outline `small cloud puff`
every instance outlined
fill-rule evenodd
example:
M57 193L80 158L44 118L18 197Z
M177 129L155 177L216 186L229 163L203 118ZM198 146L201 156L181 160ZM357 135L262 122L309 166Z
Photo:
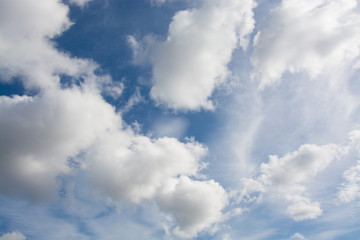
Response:
M216 182L212 180L206 181L200 181L192 180L185 176L181 176L179 179L175 180L163 189L158 198L159 206L163 211L172 213L175 217L178 224L174 231L175 234L183 238L191 238L196 237L197 233L209 228L215 224L224 220L224 217L221 211L228 205L228 196L224 189Z

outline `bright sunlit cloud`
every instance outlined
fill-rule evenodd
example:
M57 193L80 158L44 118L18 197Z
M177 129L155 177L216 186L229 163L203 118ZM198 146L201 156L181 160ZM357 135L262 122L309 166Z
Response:
M357 239L360 235L358 207L360 196L360 97L359 93L360 15L358 2L354 0L278 1L232 0L180 0L102 1L80 0L3 0L0 6L0 240L51 239L111 240L117 239Z

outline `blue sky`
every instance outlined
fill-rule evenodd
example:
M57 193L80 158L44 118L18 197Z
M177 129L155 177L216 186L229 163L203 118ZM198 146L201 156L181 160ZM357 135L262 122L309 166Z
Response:
M360 14L357 0L314 0L310 1L282 0L267 1L259 0L120 0L3 0L0 6L0 240L32 240L200 239L232 240L293 239L357 239L360 235L359 220L360 180L360 78Z

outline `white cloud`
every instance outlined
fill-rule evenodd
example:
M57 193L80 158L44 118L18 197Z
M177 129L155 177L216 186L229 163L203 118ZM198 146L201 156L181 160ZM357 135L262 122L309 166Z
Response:
M44 198L49 193L55 193L56 187L55 177L61 174L69 173L70 169L67 165L67 158L76 155L94 141L100 135L117 125L120 121L114 113L113 107L103 101L100 95L82 90L75 87L71 89L46 92L42 96L38 95L33 97L21 96L8 97L0 96L0 110L2 117L0 121L1 136L0 188L1 192L24 197L30 197L35 200Z
M191 141L186 143L182 143L173 138L169 138L151 139L147 137L139 135L134 135L130 129L127 131L113 131L105 135L91 146L84 156L84 160L86 163L86 170L90 179L97 187L101 192L115 200L127 200L138 203L145 199L151 199L155 197L159 190L170 181L180 175L195 176L202 167L200 160L206 153L206 148L198 143Z
M295 234L291 236L291 239L306 240L306 239L303 235L299 233L295 233Z
M193 180L188 177L202 177L199 172L206 165L200 161L207 152L207 148L189 138L186 143L182 143L174 138L163 137L158 139L153 139L140 135L134 134L131 129L123 130L112 131L102 136L79 158L90 181L101 195L109 197L114 201L126 200L135 203L140 203L146 200L155 199L161 210L174 216L177 226L172 232L180 237L187 238L195 236L200 232L210 230L213 225L223 220L226 216L221 212L228 204L227 192L216 181Z
M358 40L360 37L360 28L358 23L360 19L360 15L357 11L357 0L323 0L307 1L283 0L279 7L275 8L271 13L271 19L266 29L260 30L256 36L254 43L254 52L252 58L252 62L254 67L253 76L260 79L260 88L279 82L282 76L286 71L295 72L306 71L311 77L315 77L324 72L331 72L335 68L345 66L359 56L360 50L360 45Z
M315 176L326 168L334 159L338 158L347 153L347 148L333 144L319 146L307 144L300 146L299 150L287 154L280 158L275 155L269 156L269 163L262 163L260 169L260 175L253 179L244 179L243 183L244 187L241 197L245 200L252 201L258 198L253 196L254 193L273 194L288 203L287 213L296 221L300 221L308 219L313 219L319 216L322 212L319 202L312 202L306 195L306 187L301 184L306 182L310 178Z
M309 219L314 219L318 217L322 214L322 210L319 202L313 202L307 197L302 196L302 190L300 193L288 191L290 192L286 193L286 198L285 196L286 201L290 203L290 204L287 209L287 213L296 221L301 221Z
M222 83L229 74L227 66L231 59L233 50L240 46L246 48L248 41L248 35L252 32L254 25L253 14L252 10L256 5L254 1L250 0L231 0L219 1L211 0L209 1L202 1L202 6L197 9L190 9L182 11L176 13L169 27L167 40L156 45L154 51L152 58L153 72L153 86L151 90L151 97L159 103L171 108L180 109L198 110L200 108L213 109L213 104L209 99L216 86Z
M175 232L185 235L194 235L220 220L222 216L221 210L227 205L227 194L221 186L212 180L206 181L192 180L188 177L200 177L200 171L207 165L200 161L207 153L206 147L192 139L181 142L174 138L164 137L155 139L137 133L122 121L121 113L116 113L114 107L105 101L100 92L107 94L116 99L122 91L123 85L113 83L109 76L95 76L94 71L98 65L87 60L72 58L68 55L57 50L50 39L60 34L70 27L71 23L67 16L69 10L67 6L57 0L29 1L8 0L0 2L0 67L1 77L9 81L19 75L26 89L40 89L36 96L0 96L0 128L1 132L0 147L0 194L14 196L28 200L39 201L51 196L56 196L58 186L57 177L72 174L83 174L91 187L104 198L110 198L114 201L129 201L135 203L159 199L165 211L173 214L179 225ZM199 206L192 219L190 213L187 217L182 216L177 207L192 209L193 206ZM138 91L126 107L131 108L141 97ZM67 75L70 79L67 86L61 86L60 81L61 74ZM79 162L80 169L74 169L68 162L69 158ZM165 192L165 187L175 182L174 191ZM180 193L197 196L197 198L184 198ZM80 77L85 82L77 84ZM84 1L72 1L81 5ZM205 203L206 208L202 207L199 203Z
M343 177L346 181L342 183L338 193L338 197L341 202L346 202L344 203L350 202L360 197L360 161L358 161L356 165L351 167L343 173Z
M18 232L10 232L12 233L7 233L1 236L0 239L1 240L26 240L26 238L22 233Z
M165 188L159 196L158 201L161 209L174 215L179 226L174 230L175 234L183 238L191 238L196 237L197 233L212 226L214 223L221 222L224 218L222 212L223 208L227 206L228 202L228 198L224 189L216 182L212 180L208 181L200 181L192 180L186 176L182 176L177 180L175 180Z
M1 18L0 25L0 54L1 58L0 63L0 76L4 79L9 81L13 77L27 78L23 82L27 87L36 88L42 88L57 87L60 83L59 74L64 74L76 77L82 77L85 75L92 75L96 65L90 61L82 59L70 58L68 54L57 51L54 47L54 43L48 40L60 34L71 26L71 23L67 16L70 8L56 0L42 0L38 1L34 0L25 1L15 0L14 1L6 0L0 3L0 14Z
M271 155L269 158L269 162L261 164L262 177L265 183L268 181L278 186L284 186L304 181L309 177L313 177L319 172L325 169L330 163L334 159L341 156L343 149L335 144L330 144L322 146L317 146L308 144L300 146L299 150L288 154L281 158L275 155Z

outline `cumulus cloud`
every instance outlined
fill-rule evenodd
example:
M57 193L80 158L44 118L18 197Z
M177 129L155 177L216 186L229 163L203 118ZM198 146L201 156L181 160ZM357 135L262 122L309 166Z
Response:
M358 12L356 0L325 0L307 1L283 0L280 5L271 12L271 20L266 28L258 32L254 40L254 50L252 58L252 62L254 67L253 76L260 79L260 88L279 82L282 76L286 71L293 72L305 71L313 78L324 72L331 72L332 69L350 63L359 56L360 45L358 40L360 36L360 29L359 24L360 16Z
M252 179L243 179L244 189L242 193L243 200L252 201L259 198L252 195L255 193L263 193L274 194L288 203L287 212L295 221L301 221L307 219L313 219L319 216L322 212L319 202L312 202L306 193L306 186L300 185L310 178L315 176L321 171L325 169L334 159L338 158L347 153L347 149L339 145L331 144L320 146L308 144L300 146L299 150L287 154L280 158L275 155L269 156L269 163L262 163L260 169L260 175Z
M206 181L200 181L192 180L185 176L181 176L179 179L175 180L166 187L158 197L159 205L162 210L172 213L176 218L178 225L174 231L176 235L185 238L192 238L196 236L198 232L210 227L215 223L220 222L224 219L222 212L223 208L228 204L228 198L224 189L216 182L212 180Z
M87 152L84 157L87 163L86 169L92 182L105 194L115 200L127 200L138 203L145 199L151 199L155 197L159 189L173 179L180 175L195 176L202 167L199 161L206 153L206 148L200 144L193 141L182 143L173 138L169 138L151 139L147 137L139 135L135 135L130 131L114 131L104 136L91 147Z
M60 52L54 48L54 43L49 40L57 36L70 27L72 23L67 16L70 8L58 1L50 0L51 1L43 0L38 1L32 0L27 1L13 0L15 1L5 0L0 3L0 41L1 45L0 52L0 75L2 79L9 81L14 77L26 78L25 85L30 88L50 88L57 87L60 83L59 73L79 78L85 75L92 75L96 65L90 61L82 59L72 58L66 53Z
M153 67L153 86L151 90L151 97L157 102L173 109L182 109L197 110L200 108L213 109L213 104L209 99L216 86L222 83L229 74L227 66L231 59L233 50L239 47L239 45L245 49L248 43L248 36L252 31L254 27L253 13L252 10L256 5L254 1L250 0L244 0L238 1L232 0L218 1L213 0L209 1L203 1L200 8L181 11L176 13L169 27L167 40L159 43L154 47L154 52L151 60Z
M360 197L360 161L358 161L356 165L351 167L343 173L343 177L345 181L341 185L340 189L338 193L338 197L340 201L345 203L350 202Z
M56 49L51 39L69 28L72 24L67 16L69 10L66 5L56 0L32 1L13 1L8 0L0 2L0 43L0 65L1 79L11 82L14 77L19 77L27 90L35 88L39 90L32 96L0 96L0 132L0 194L17 197L28 200L39 201L56 195L58 188L57 178L79 173L83 174L97 194L116 201L129 201L137 204L145 200L158 200L160 209L173 215L179 226L174 231L181 236L193 236L222 219L222 210L227 204L227 192L215 181L191 180L200 177L200 171L207 165L201 161L207 153L207 147L190 138L183 142L170 137L152 138L141 134L122 121L121 112L116 112L113 106L104 100L102 93L117 99L121 93L124 86L113 82L109 76L99 76L94 73L98 65L88 60L74 58ZM125 107L129 109L142 97L137 92ZM63 86L60 81L63 74L69 78L69 83ZM180 209L189 209L185 216L181 214ZM17 237L19 233L12 233L4 236ZM87 1L71 1L81 5ZM78 162L75 169L70 162Z
M10 232L12 233L7 233L1 236L0 239L1 240L26 240L26 238L22 233L18 232Z
M26 96L0 97L0 112L2 116L0 123L0 128L2 133L0 149L1 149L0 191L8 194L31 198L35 200L44 198L47 194L56 192L56 182L55 177L61 174L69 173L70 169L67 165L68 157L74 156L84 149L100 135L119 124L112 106L103 101L98 94L83 92L75 87L71 89L47 92L41 96L39 95L32 97Z

